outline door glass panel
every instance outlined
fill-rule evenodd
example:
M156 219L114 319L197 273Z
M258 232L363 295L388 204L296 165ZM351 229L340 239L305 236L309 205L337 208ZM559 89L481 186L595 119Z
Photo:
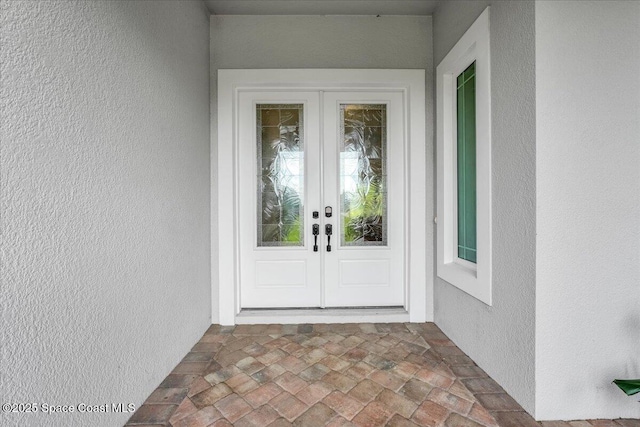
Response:
M257 169L258 173L257 216L257 247L272 246L304 246L303 204L304 200L304 149L303 126L303 104L256 104L257 120Z
M341 244L345 246L387 246L386 141L386 125L387 117L385 104L340 104L340 174Z

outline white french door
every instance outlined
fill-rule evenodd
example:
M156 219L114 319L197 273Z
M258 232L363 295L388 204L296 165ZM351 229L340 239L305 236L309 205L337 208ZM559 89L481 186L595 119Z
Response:
M398 92L325 92L323 102L323 198L337 213L334 218L324 218L336 228L334 250L324 253L324 294L326 307L363 306L404 306L404 225L403 150L404 144L402 95Z
M320 201L320 93L316 92L240 92L239 97L239 142L238 146L239 170L239 201L240 271L241 307L320 307L322 293L321 252L313 252L311 209L319 210Z
M245 90L238 94L238 209L240 308L348 307L403 306L405 301L405 194L404 181L405 113L402 91L293 91Z

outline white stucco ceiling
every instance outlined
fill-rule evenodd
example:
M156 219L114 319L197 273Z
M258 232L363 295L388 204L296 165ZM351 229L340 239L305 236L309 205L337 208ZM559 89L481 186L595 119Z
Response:
M436 0L204 0L207 6L212 14L223 15L431 15L437 2Z

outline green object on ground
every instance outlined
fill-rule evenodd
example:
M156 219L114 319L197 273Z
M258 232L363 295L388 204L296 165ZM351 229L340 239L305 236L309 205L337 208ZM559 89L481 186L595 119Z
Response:
M640 379L635 379L623 380L617 379L612 381L625 393L630 396L635 394L640 393Z

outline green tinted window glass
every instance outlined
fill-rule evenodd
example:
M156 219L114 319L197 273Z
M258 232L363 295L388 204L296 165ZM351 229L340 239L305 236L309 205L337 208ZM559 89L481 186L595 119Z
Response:
M457 78L457 205L458 257L476 264L477 255L476 234L476 130L475 77L475 61L462 73Z

